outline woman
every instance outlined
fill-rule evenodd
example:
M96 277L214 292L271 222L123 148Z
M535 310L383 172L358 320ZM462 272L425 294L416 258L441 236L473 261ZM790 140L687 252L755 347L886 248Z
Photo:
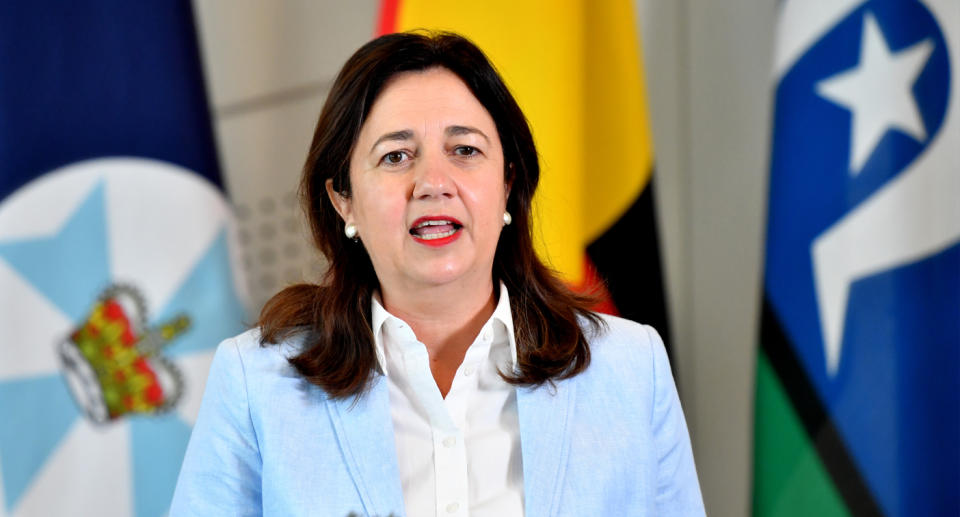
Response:
M651 328L588 311L588 300L570 293L533 253L529 210L540 172L531 133L517 104L479 49L454 34L396 34L375 39L352 55L337 78L321 114L304 171L301 192L315 242L331 264L322 285L295 285L274 296L261 313L259 328L220 344L174 497L171 515L606 515L700 515L703 511L687 431L661 340Z

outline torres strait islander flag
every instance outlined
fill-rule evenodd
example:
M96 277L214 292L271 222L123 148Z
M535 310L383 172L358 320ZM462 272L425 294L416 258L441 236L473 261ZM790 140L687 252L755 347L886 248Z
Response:
M0 16L0 516L82 515L159 517L166 514L215 347L222 339L244 329L243 285L232 266L231 214L223 194L206 100L190 1L59 1L10 2Z
M787 0L780 3L775 68L776 85L765 281L757 375L753 513L757 516L960 516L960 107L960 5L954 0Z
M668 328L653 200L654 155L633 2L629 0L514 1L492 0L470 10L457 3L441 0L382 0L378 30L380 34L417 29L454 31L468 37L485 52L504 79L530 123L540 157L541 179L534 206L538 252L578 290L598 289L604 300L598 309L653 325L666 339Z

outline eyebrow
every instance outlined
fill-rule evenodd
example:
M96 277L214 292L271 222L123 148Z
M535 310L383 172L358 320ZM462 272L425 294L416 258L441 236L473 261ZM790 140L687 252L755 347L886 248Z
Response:
M447 136L457 136L469 134L477 134L484 138L487 141L488 145L490 141L486 134L485 134L480 130L476 128L468 126L462 126L456 125L454 126L448 126L445 131Z
M413 131L408 129L387 133L378 138L371 147L371 153L376 147L376 146L386 141L403 141L413 139Z
M371 153L380 143L388 141L402 141L411 140L414 135L412 130L406 129L404 130L394 131L383 135L377 139L371 147ZM474 127L468 126L455 125L449 126L444 130L447 137L471 134L477 134L486 140L489 145L490 141L486 134Z

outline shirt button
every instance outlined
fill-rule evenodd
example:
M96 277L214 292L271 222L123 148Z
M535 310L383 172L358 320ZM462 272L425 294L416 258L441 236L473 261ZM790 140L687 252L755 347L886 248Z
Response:
M485 330L482 335L483 340L486 341L490 341L491 337L490 336L490 332L489 330Z
M469 376L473 374L474 373L474 369L472 367L468 367L464 369L464 374L465 376Z
M446 511L449 513L455 513L459 508L459 504L456 502L451 502L453 503L449 503L446 507Z
M443 445L448 448L453 447L456 443L456 438L451 436L452 437L447 437L442 441Z

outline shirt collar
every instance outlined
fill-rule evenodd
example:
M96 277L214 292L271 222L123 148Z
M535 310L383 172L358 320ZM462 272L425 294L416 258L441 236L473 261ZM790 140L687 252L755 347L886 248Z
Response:
M500 291L497 305L490 319L484 326L485 327L492 322L501 324L507 335L508 346L511 356L512 364L515 370L518 363L516 342L508 292L506 285L501 280L500 285ZM371 298L371 321L378 364L381 372L386 373L386 360L384 348L383 329L384 323L391 319L402 321L384 308L381 301L379 292L375 292Z

